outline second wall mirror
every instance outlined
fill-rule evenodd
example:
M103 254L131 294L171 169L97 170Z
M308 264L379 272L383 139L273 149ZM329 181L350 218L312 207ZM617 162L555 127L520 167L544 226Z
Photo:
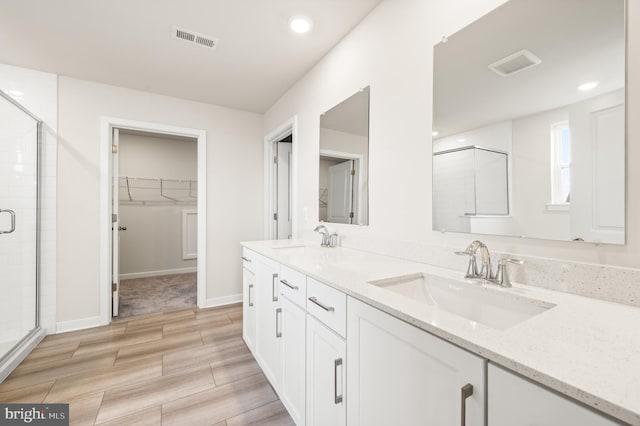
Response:
M556 240L624 244L625 237L625 0L511 0L434 46L433 180L433 229L439 231L502 235Z
M368 178L369 130L369 105L370 89L366 87L321 115L320 120L319 185L319 220L325 222L364 225L368 225L368 199L369 195Z

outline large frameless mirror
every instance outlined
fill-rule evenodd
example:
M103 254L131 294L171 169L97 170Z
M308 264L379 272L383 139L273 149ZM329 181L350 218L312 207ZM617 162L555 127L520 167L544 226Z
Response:
M369 108L370 89L366 87L321 115L320 120L319 187L319 221L363 225L368 225L368 194Z
M434 48L433 183L433 229L438 231L504 235L557 240L623 244L625 238L625 0L511 0L438 44Z

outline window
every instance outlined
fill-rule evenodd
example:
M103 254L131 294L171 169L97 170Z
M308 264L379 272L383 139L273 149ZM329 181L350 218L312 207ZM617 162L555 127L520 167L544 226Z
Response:
M551 204L567 204L570 202L571 188L571 141L570 130L568 121L565 121L552 124L551 129L551 167L552 197Z

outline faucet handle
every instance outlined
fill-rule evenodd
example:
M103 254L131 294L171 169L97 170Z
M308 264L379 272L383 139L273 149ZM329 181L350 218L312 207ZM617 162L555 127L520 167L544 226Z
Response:
M469 256L469 261L467 269L465 276L465 279L473 279L481 277L478 270L475 253L469 250L463 251L455 251L454 254L461 256Z
M512 287L511 283L506 270L504 266L508 263L516 264L520 265L524 264L524 261L518 259L508 258L501 258L498 263L495 278L491 281L503 287Z

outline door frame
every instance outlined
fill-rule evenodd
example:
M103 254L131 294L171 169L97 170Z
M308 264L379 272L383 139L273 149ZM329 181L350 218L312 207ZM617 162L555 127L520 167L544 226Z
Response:
M356 171L356 179L353 186L354 195L353 193L354 202L353 203L356 207L356 212L355 223L351 224L357 224L362 222L362 210L360 188L362 187L363 179L362 166L364 161L364 157L363 155L331 150L319 149L319 158L325 157L336 158L354 161L354 167Z
M264 138L264 198L264 238L268 240L277 239L276 226L275 220L273 220L273 213L276 206L277 182L275 174L277 170L273 160L277 153L276 148L276 143L283 138L289 135L293 136L292 137L291 190L290 199L292 214L292 238L296 239L298 235L297 226L297 162L297 116L293 116L268 133Z
M116 128L130 130L143 131L176 136L189 137L197 139L197 175L198 179L197 202L198 219L197 266L197 306L203 308L206 304L206 225L206 131L199 129L180 127L156 123L102 116L100 120L100 215L99 219L100 239L100 265L99 286L100 322L102 326L111 323L111 307L112 301L111 278L111 243L111 206L113 194L112 189L112 129Z

